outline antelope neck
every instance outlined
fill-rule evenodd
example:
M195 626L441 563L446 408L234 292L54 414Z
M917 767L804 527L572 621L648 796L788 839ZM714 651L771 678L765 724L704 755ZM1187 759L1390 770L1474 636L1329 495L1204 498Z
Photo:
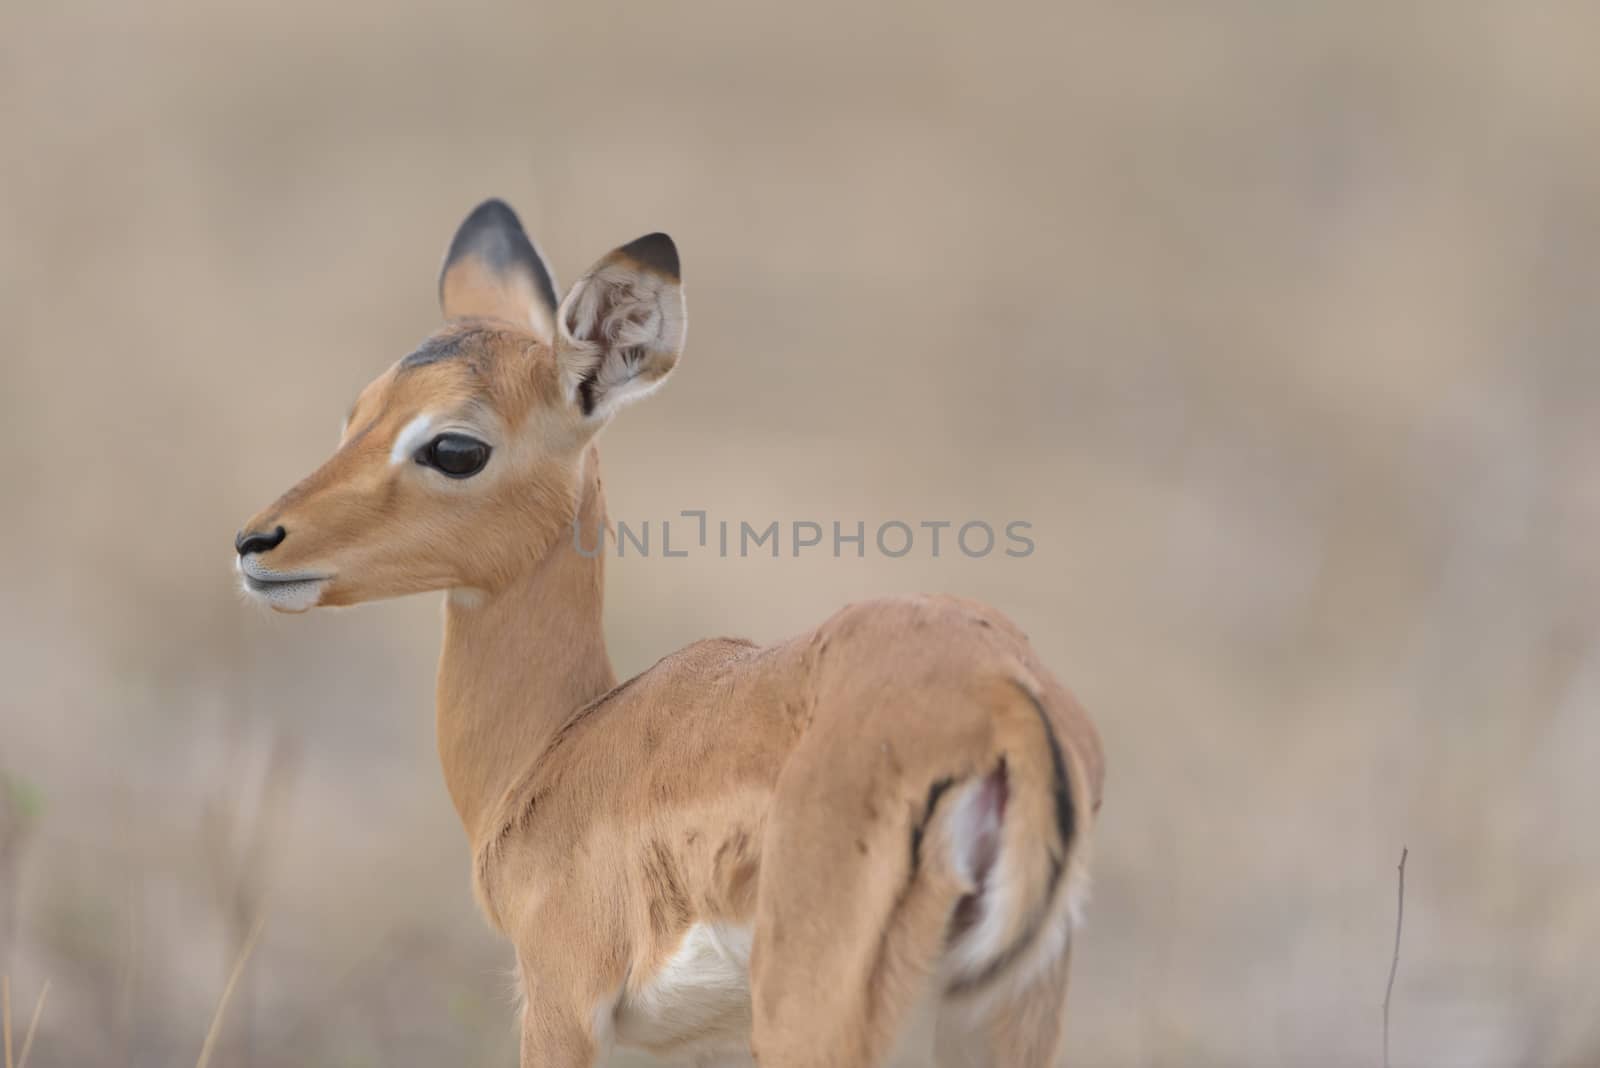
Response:
M444 637L436 691L437 742L447 788L474 849L497 802L567 717L616 685L602 627L604 553L586 555L575 550L568 527L545 557L500 591L446 598ZM592 532L605 527L605 509L596 456L592 448L584 461L576 512L582 530Z

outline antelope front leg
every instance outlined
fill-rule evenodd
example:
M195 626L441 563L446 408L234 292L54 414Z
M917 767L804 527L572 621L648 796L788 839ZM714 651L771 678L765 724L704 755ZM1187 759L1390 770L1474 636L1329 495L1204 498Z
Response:
M520 1061L521 1068L592 1068L598 1057L597 1044L586 1028L567 1021L556 1022L529 1011L525 1011L523 1019Z
M521 1022L520 1068L593 1068L602 1052L600 1036L595 1032L599 1022L596 1007L604 1003L601 997L587 991L593 985L569 974L552 974L541 969L539 964L525 958L520 962L521 984L524 1001Z
M535 1001L530 991L530 998L522 1013L520 1068L593 1068L601 1051L592 1029L592 1022L583 1020L563 1006L549 1002Z

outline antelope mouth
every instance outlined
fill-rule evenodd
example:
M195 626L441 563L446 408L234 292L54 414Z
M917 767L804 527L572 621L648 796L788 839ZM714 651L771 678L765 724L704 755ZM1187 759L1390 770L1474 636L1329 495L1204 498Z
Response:
M279 611L302 612L316 605L332 575L307 572L279 573L263 568L250 557L243 557L236 564L246 594Z

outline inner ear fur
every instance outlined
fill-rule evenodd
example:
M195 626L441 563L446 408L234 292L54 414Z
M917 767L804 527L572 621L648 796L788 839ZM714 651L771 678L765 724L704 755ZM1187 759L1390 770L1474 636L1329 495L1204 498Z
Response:
M675 366L682 351L686 332L686 311L677 249L668 235L659 232L638 239L607 254L571 288L558 311L557 354L567 395L586 417L605 417L621 406L657 388Z

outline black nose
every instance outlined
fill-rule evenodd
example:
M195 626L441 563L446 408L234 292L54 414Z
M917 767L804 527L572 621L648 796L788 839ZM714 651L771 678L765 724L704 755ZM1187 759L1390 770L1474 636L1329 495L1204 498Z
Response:
M235 546L237 553L242 556L247 554L268 551L280 544L286 536L286 530L282 525L278 525L270 533L254 532L240 532L236 535Z

